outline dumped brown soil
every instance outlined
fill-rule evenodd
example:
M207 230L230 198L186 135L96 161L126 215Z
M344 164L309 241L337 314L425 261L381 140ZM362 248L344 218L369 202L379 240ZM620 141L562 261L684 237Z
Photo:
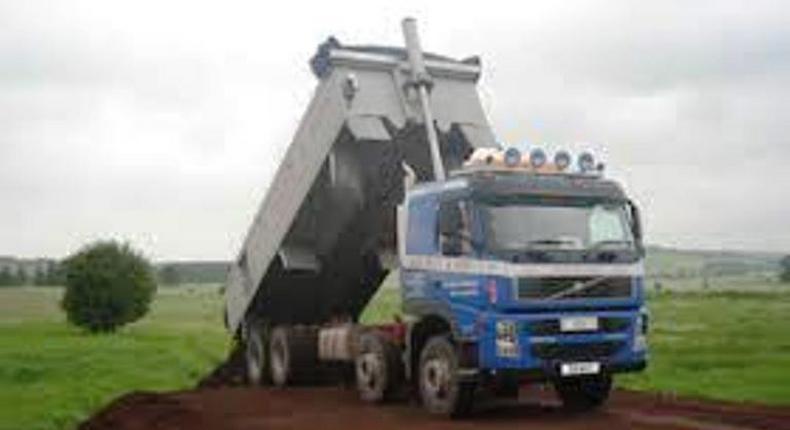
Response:
M245 369L245 363L244 350L238 346L233 348L228 357L224 362L220 364L210 373L203 378L198 384L197 388L215 388L233 386L242 386L246 384Z
M615 392L605 408L592 413L572 415L563 410L550 390L537 387L522 391L519 401L482 401L471 416L461 421L452 421L429 416L415 402L403 401L385 405L369 405L361 402L353 389L331 386L284 389L243 387L239 372L241 361L237 355L207 377L196 390L168 393L131 393L117 399L79 427L84 430L112 429L116 430L183 429L319 429L354 428L384 430L407 428L411 430L430 429L521 429L586 430L650 429L735 430L790 429L790 407L774 407L694 400L620 390Z
M468 418L461 421L445 420L429 416L416 405L403 402L386 405L369 405L361 403L353 390L333 387L287 389L283 390L236 387L226 387L160 394L146 393L132 393L119 398L79 427L85 430L112 429L124 430L163 429L314 429L353 428L385 430L409 428L413 430L462 428L477 429L600 429L604 430L641 429L743 430L752 429L790 429L790 408L777 408L673 399L618 390L604 410L586 414L570 415L561 409L556 401L526 394L517 402L488 402L482 405Z

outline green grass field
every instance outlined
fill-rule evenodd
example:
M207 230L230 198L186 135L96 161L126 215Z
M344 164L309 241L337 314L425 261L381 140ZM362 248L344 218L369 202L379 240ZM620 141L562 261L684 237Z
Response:
M114 397L131 390L170 390L190 387L211 368L224 358L228 340L220 319L221 299L216 288L196 287L160 290L151 312L145 319L124 328L114 335L89 335L68 326L58 304L61 290L54 288L0 288L0 430L68 429Z
M68 326L57 305L61 289L28 287L0 289L0 429L58 429L69 428L118 395L133 390L171 390L191 387L225 356L229 340L220 321L222 299L214 287L185 287L160 290L151 313L144 319L112 335L89 335ZM625 376L618 381L622 386L710 398L790 405L790 290L773 286L746 293L722 292L668 292L652 295L651 365L645 373ZM389 321L399 310L399 293L390 281L378 294L363 316L363 322Z
M626 376L620 379L621 385L635 389L668 392L698 397L777 404L790 404L790 291L775 289L769 292L695 292L654 294L649 301L652 325L649 338L651 350L650 366L646 372Z

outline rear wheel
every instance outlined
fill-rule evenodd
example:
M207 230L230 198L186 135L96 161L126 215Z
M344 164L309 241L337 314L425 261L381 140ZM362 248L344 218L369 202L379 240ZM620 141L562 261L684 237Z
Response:
M300 327L278 326L271 330L269 346L269 366L272 383L279 387L297 383L308 383L318 370L317 353L317 331L310 327Z
M612 380L610 375L597 375L593 376L588 376L562 379L555 381L555 388L566 409L576 412L582 412L595 409L604 404L608 398L612 384Z
M455 345L445 335L431 337L421 351L419 365L419 389L424 407L433 414L456 417L464 415L470 411L473 403L475 387L474 383L462 381L459 375L459 360Z
M244 338L245 350L245 359L247 380L250 385L261 385L267 382L268 377L266 341L264 325L256 322L248 322L244 328L245 334Z
M361 399L368 402L382 402L390 399L401 384L403 369L398 348L392 342L375 332L369 332L361 335L359 342L359 349L355 359L356 383Z

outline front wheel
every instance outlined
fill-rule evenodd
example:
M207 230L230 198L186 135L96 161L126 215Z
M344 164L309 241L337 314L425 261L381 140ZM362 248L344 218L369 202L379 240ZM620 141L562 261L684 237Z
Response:
M420 354L419 373L419 389L424 407L431 413L441 415L456 417L464 415L470 411L472 406L475 388L473 383L461 381L459 374L459 361L456 347L445 335L432 337L427 341Z
M355 359L356 383L361 399L368 402L377 403L389 400L397 390L402 382L403 367L400 357L400 351L394 344L379 334L374 332L362 334L359 341L359 349Z
M570 411L581 412L592 410L597 408L604 404L608 398L612 384L612 379L610 375L597 375L593 376L577 377L557 380L554 385L557 392L562 401L564 407Z

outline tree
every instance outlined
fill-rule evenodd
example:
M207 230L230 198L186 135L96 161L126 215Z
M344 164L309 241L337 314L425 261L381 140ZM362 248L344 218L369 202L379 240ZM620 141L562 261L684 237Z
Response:
M786 283L790 283L790 255L785 255L780 261L780 281Z
M16 275L18 285L27 285L28 283L28 278L26 270L22 267L20 265L17 270L17 277Z
M4 267L0 272L0 287L11 286L16 283L13 275L9 267Z
M47 274L44 268L40 265L36 265L35 271L33 279L33 285L38 286L43 286L47 285Z
M54 261L47 262L45 275L46 285L57 286L64 285L65 281L63 270L61 266L58 262Z
M127 244L123 244L113 241L100 241L87 246L65 260L63 266L65 277L65 291L62 301L62 307L66 311L69 322L92 332L112 332L121 326L139 319L148 312L151 300L156 290L156 284L151 265L142 255L136 252Z
M164 285L177 285L181 283L181 276L178 269L175 265L170 264L163 267L159 272L159 278L160 282Z

